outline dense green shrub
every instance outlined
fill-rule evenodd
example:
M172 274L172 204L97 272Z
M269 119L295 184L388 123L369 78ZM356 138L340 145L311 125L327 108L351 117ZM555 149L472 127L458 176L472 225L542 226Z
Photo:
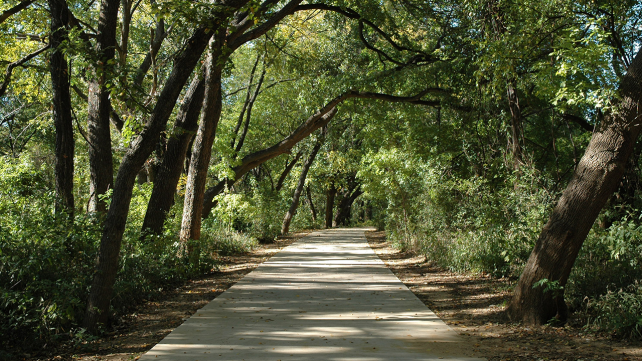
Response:
M101 231L98 220L84 215L80 210L72 221L65 215L54 216L54 196L46 168L26 154L18 159L4 159L0 171L0 238L0 333L4 336L0 344L16 346L50 343L82 331L80 327L92 278ZM189 278L208 273L218 267L218 255L227 255L249 251L257 245L256 238L236 231L227 222L210 219L204 225L198 266L191 264L185 254L185 248L178 240L181 201L173 207L163 235L140 239L140 230L151 189L150 183L135 187L127 225L122 245L120 263L111 306L115 316L130 310L137 302L154 297L165 289Z
M449 269L489 273L500 276L518 275L551 208L553 197L544 186L549 180L535 173L529 174L524 172L518 176L509 173L489 179L475 175L465 178L449 176L447 167L438 162L429 163L397 149L380 151L375 155L371 155L360 176L370 197L387 204L387 210L377 222L384 223L390 239L404 249L412 249L425 254L428 258L440 265Z
M594 323L602 329L620 336L627 337L642 338L642 286L637 280L635 283L615 291L608 291L589 304L588 308L588 312L595 315Z

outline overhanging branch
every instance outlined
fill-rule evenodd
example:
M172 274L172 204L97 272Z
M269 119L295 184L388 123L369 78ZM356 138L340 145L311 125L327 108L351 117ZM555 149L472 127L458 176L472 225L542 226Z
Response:
M15 67L20 66L47 50L51 46L47 45L46 46L28 55L17 61L9 64L6 69L4 79L0 86L0 97L2 97L6 91L7 87L10 82L12 73Z

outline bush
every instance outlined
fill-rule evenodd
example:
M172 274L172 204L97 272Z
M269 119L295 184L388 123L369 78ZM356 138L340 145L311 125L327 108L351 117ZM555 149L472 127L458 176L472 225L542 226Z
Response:
M387 150L373 156L360 175L368 196L388 205L383 217L390 239L401 248L422 252L431 260L442 266L453 270L489 273L498 276L518 275L525 262L553 204L554 196L545 190L549 180L534 171L529 174L526 166L519 176L509 173L499 174L490 179L474 175L463 177L449 175L449 169L438 160L427 163L399 150Z
M615 291L609 291L600 297L590 305L590 310L597 315L595 322L601 329L622 337L642 338L642 286L638 281L626 288Z
M237 254L241 254L250 252L258 246L258 240L250 235L231 230L219 229L215 230L211 230L204 234L201 240L201 249L204 254L209 255L217 255L227 256Z
M65 215L57 218L54 213L54 195L45 169L25 156L18 159L6 159L0 166L0 240L0 333L4 336L0 343L11 354L9 347L35 347L78 335L94 270L96 257L102 230L99 221L78 211L75 219L71 220ZM152 185L135 186L121 251L121 257L111 305L113 314L117 316L128 311L140 301L156 297L160 292L185 280L209 272L218 267L218 254L227 255L249 251L258 244L256 239L218 224L211 218L204 228L198 266L192 265L186 255L184 247L177 238L181 217L174 217L183 202L177 202L169 215L164 235L141 238L139 233Z

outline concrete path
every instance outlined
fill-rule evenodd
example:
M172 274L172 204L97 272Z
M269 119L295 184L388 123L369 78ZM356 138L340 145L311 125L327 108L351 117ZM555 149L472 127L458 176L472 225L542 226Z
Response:
M362 361L395 360L481 360L473 357L470 347L430 310L402 283L386 267L369 246L364 236L364 229L333 229L310 234L280 252L196 313L142 357L141 361L162 360L262 360L270 361L311 360Z

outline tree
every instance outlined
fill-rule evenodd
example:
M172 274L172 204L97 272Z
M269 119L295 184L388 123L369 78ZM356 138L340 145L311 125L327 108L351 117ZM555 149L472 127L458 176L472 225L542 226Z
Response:
M68 24L68 8L65 0L49 0L49 4L51 16L51 26L50 45L52 49L50 61L50 67L53 99L54 121L56 132L56 142L55 149L56 159L55 172L57 201L56 212L67 212L72 220L74 212L73 178L74 172L74 146L73 123L71 112L72 108L69 87L69 71L62 47L63 42L68 41L68 34L66 28ZM9 81L7 76L4 81Z
M565 286L580 249L599 213L612 193L617 189L619 181L626 169L627 162L633 150L642 125L640 118L640 103L642 99L642 52L638 51L620 84L617 97L613 101L613 106L596 127L590 142L571 179L542 231L521 275L508 309L509 313L514 320L520 320L528 324L543 324L553 318L563 321L567 318L567 309L562 292L546 291L545 285L536 286L537 282L544 280L555 282L561 287Z
M281 229L281 234L284 235L289 232L290 223L292 219L296 213L299 203L300 197L303 191L308 172L314 161L318 152L323 144L324 134L322 134L320 139L316 142L310 154L303 165L299 178L299 180L293 196L291 205L284 217Z
M156 235L161 234L166 215L174 202L174 196L183 168L187 151L194 134L197 130L200 111L203 103L205 86L202 76L195 76L184 98L171 133L160 165L147 208L142 228L142 235L152 234Z
M222 52L224 36L219 35L211 41L208 57L205 66L205 86L201 120L194 143L188 175L184 200L183 216L180 235L180 239L184 244L191 240L200 240L201 215L203 204L203 196L205 189L213 142L220 117L222 104L221 87L221 64L225 64L226 58ZM190 252L190 256L195 256L194 252ZM223 34L220 27L218 33Z
M120 0L101 0L96 45L96 63L93 67L89 83L88 104L88 129L87 134L89 143L90 187L90 199L89 208L91 212L97 212L102 214L106 213L106 203L102 198L112 185L113 181L113 168L111 142L110 117L112 109L110 101L110 95L111 77L113 77L113 67L116 43L116 33Z
M120 248L127 218L134 184L138 171L154 149L156 143L161 132L164 128L182 88L195 67L211 36L211 32L205 26L196 29L187 42L186 46L176 58L172 71L161 93L154 109L143 130L131 143L119 167L114 185L111 204L105 218L96 267L96 271L92 283L84 322L84 326L91 332L95 332L100 324L106 324L109 316L109 306L118 267Z

